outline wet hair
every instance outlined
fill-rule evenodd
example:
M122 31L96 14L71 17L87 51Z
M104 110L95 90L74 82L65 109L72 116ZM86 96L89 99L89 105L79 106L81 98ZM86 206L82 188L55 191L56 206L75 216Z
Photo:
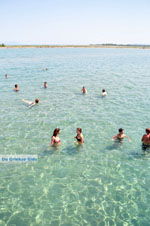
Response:
M18 84L15 84L15 88L19 87L18 86Z
M104 90L103 88L102 92L106 92L105 88Z
M35 99L35 103L39 103L39 99Z
M150 128L146 128L146 130L145 130L147 134L150 134Z
M120 128L119 129L118 131L120 132L118 133L123 132L124 129Z
M77 130L81 133L82 133L82 129L81 128L77 128Z
M60 131L60 128L57 128L53 131L53 135L55 138Z
M44 82L44 84L47 84L47 82Z

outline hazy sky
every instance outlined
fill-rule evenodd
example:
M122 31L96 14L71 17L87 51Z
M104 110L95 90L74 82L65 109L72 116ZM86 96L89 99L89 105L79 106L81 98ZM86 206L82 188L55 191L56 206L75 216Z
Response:
M75 0L0 0L0 43L17 43L28 44L74 44L119 43L133 43L150 44L150 0Z

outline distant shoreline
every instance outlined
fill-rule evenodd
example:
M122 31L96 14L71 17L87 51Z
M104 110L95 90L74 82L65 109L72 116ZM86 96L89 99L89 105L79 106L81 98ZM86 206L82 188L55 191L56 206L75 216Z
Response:
M0 49L15 48L128 48L145 49L150 49L150 45L127 45L119 44L121 45L113 44L92 44L90 45L10 45L0 46Z

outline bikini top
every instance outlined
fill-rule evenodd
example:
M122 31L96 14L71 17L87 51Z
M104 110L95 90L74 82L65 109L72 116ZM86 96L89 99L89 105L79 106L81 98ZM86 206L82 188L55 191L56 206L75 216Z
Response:
M78 142L83 142L84 144L83 136L79 136L78 138L78 134L75 138L76 138Z
M81 137L76 136L77 141L80 142L82 141Z
M59 140L56 140L56 137L53 136L52 139L54 143L60 143L61 142L59 138Z

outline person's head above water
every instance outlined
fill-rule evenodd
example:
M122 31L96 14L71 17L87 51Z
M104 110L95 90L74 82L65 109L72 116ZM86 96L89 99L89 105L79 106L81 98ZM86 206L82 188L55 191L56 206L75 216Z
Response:
M146 128L145 130L147 134L150 134L150 128Z
M35 102L36 104L39 103L39 99L35 99Z
M78 133L82 133L82 129L81 128L77 128L76 131Z
M124 129L120 128L118 130L119 133L123 133L124 131Z
M106 92L106 90L104 89L102 89L102 92Z
M60 132L60 128L56 128L53 132L53 136L56 137Z
M18 84L15 84L15 88L13 90L17 92L18 90L19 92L19 88Z

